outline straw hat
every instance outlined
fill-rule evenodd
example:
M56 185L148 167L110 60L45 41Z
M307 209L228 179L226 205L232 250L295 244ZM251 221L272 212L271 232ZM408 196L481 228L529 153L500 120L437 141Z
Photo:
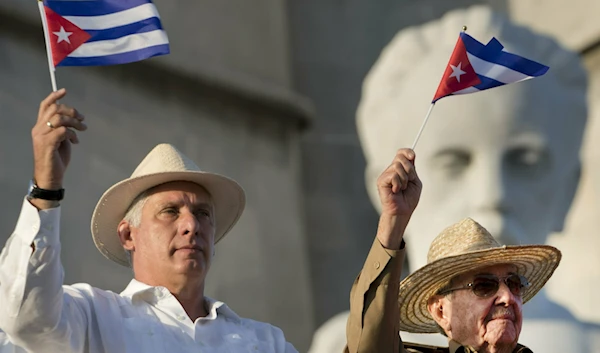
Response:
M104 256L124 266L129 267L129 263L119 239L117 232L117 227L134 199L143 192L151 188L168 182L179 181L187 181L199 184L205 188L211 196L214 205L216 226L215 235L215 243L222 239L238 220L242 213L245 206L245 193L241 186L233 180L220 175L201 171L197 165L170 144L158 144L141 162L130 177L110 187L99 200L92 216L91 225L92 237L97 248Z
M559 264L561 257L561 251L551 246L543 245L501 246L486 229L472 219L468 218L445 229L433 240L428 253L428 264L417 270L402 281L400 285L399 296L400 318L400 330L417 333L437 333L438 329L435 322L428 312L427 305L428 299L434 295L455 276L483 267L499 264L510 264L516 266L518 274L525 276L531 284L523 296L523 304L531 299L545 284Z

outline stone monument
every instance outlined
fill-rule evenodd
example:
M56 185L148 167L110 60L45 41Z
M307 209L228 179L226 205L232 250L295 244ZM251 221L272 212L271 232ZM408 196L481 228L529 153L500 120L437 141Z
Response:
M507 51L541 62L550 67L550 71L540 78L473 94L444 98L437 103L432 116L416 148L416 166L424 186L420 203L411 220L406 235L408 271L424 266L430 242L443 228L465 217L471 217L483 225L503 244L544 244L551 233L562 231L565 219L578 185L581 168L579 154L587 116L586 88L587 84L586 73L577 55L565 49L556 41L519 26L485 6L476 6L450 12L439 20L399 32L384 50L364 81L362 98L357 111L357 127L367 162L365 174L367 189L374 205L379 207L375 180L398 148L411 146L430 103L463 25L468 25L468 34L485 43L494 36L504 45ZM600 325L578 321L565 307L553 302L543 291L524 307L524 323L519 342L528 346L535 352L600 351ZM405 341L446 345L446 338L441 335L421 335L400 333ZM329 338L335 336L332 327L323 325L330 330ZM321 344L315 340L312 352ZM561 337L555 341L547 337ZM337 328L343 332L346 326Z

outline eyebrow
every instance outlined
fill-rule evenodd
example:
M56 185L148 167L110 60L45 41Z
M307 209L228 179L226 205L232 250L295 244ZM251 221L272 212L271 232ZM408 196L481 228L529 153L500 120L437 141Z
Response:
M214 208L212 204L205 202L201 202L199 203L194 204L191 206L195 209L210 209L212 210Z

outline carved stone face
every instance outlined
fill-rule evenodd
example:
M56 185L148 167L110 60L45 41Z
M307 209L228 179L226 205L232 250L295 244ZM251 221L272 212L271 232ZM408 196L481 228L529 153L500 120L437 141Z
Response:
M444 98L437 103L432 116L416 148L416 167L424 186L420 202L407 228L407 242L411 270L425 265L429 244L443 228L466 217L471 217L485 227L503 244L543 244L550 233L561 229L578 183L580 166L578 154L584 121L581 117L569 119L570 114L581 113L581 107L574 109L561 100L561 90L551 76L506 86L474 94ZM420 85L418 81L439 83L439 74L416 69L410 93L400 99L397 107L390 107L398 112L396 121L388 120L386 126L376 128L381 139L381 153L376 153L368 160L367 183L370 188L379 172L384 169L394 149L411 145L434 91L431 84ZM378 200L372 198L377 208Z

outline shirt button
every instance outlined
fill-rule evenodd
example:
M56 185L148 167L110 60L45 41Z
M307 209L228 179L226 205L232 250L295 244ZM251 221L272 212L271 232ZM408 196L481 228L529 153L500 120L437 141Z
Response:
M379 269L380 267L380 263L379 262L375 262L374 265L375 269Z
M178 315L177 318L178 320L183 321L185 320L185 317L182 315Z

